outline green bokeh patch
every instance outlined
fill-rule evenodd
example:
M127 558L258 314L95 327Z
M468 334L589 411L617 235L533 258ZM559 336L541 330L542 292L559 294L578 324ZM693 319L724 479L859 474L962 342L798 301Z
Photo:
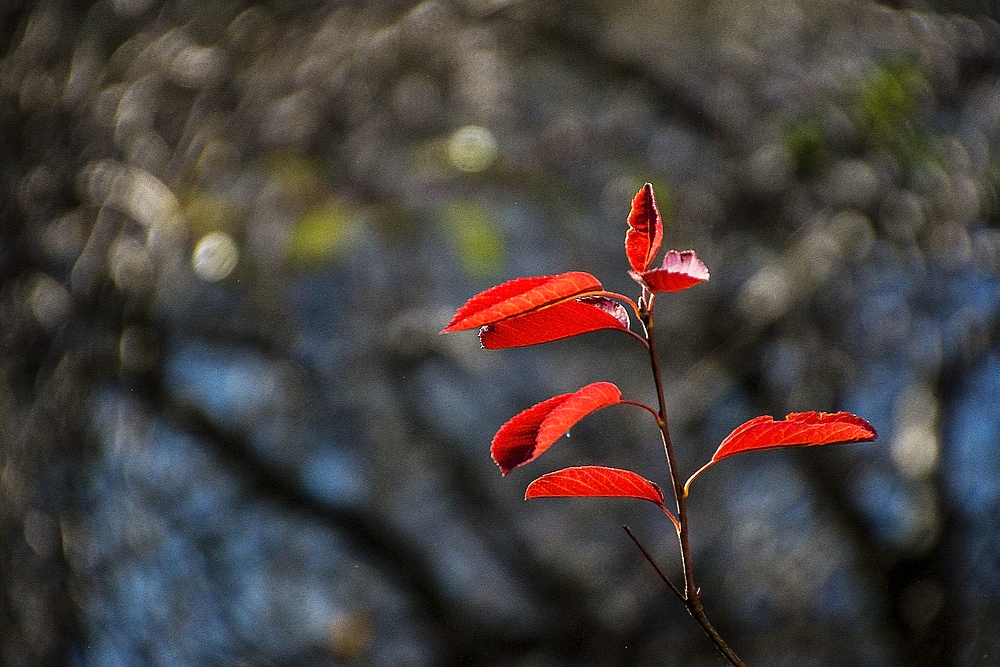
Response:
M456 244L459 260L466 271L473 276L488 276L497 274L503 266L506 251L504 242L495 219L486 209L472 202L455 202L445 207L442 213L441 222L449 236Z

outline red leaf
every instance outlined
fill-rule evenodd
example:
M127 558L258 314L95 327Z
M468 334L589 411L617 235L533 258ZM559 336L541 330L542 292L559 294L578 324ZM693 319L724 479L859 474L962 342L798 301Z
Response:
M526 489L525 499L548 497L621 497L647 500L664 508L664 494L658 485L630 471L599 466L581 466L567 468L546 474L533 481Z
M629 227L626 233L625 246L626 254L632 269L638 272L645 271L653 261L660 248L662 240L662 219L657 207L652 185L647 182L634 197L628 221Z
M875 429L866 420L847 412L830 413L816 412L791 413L783 420L774 420L770 415L757 417L741 425L725 438L711 460L691 477L685 485L685 491L694 479L710 466L723 459L743 452L785 447L856 443L873 441L878 437Z
M629 274L636 280L654 292L674 292L683 290L700 283L709 280L709 273L707 268L692 250L680 252L671 250L666 253L663 263L660 268L638 273L633 271Z
M829 413L815 412L791 413L783 420L776 421L770 416L760 416L745 423L733 431L722 443L713 457L713 462L745 451L781 447L852 443L876 440L877 436L875 429L866 420L847 412Z
M629 329L629 315L622 305L610 298L599 296L567 301L483 326L480 331L480 340L484 348L495 349L525 346L553 341L601 329Z
M602 285L594 276L583 272L570 272L557 275L515 279L493 287L470 298L458 311L441 333L445 333L476 328L539 309L579 295L603 290Z
M556 396L540 403L518 414L503 425L494 437L491 447L491 455L504 474L537 458L574 425L590 413L621 401L621 392L615 385L607 382L598 382L587 385L575 392Z

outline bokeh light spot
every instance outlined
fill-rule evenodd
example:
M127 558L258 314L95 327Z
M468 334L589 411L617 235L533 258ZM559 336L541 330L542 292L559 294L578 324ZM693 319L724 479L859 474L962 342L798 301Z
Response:
M922 385L914 385L906 389L897 404L896 428L890 444L891 455L896 468L906 476L912 479L923 479L936 470L939 457L939 443L936 430L937 403L929 389Z
M458 170L469 172L480 172L489 167L494 161L497 155L497 143L493 135L485 128L478 126L465 126L456 131L451 137L448 144L448 157Z
M191 45L180 50L174 57L170 64L169 74L172 80L179 85L191 89L201 89L213 85L219 78L223 70L223 56L219 49L211 47L203 47Z
M763 266L743 287L737 300L741 311L748 320L762 327L784 314L790 306L795 296L795 290L793 279L788 270L777 264Z
M196 244L192 256L192 265L196 274L204 280L212 282L221 280L229 276L238 263L239 257L239 251L237 245L229 235L222 232L213 232L206 235Z
M29 297L31 311L37 321L47 328L52 328L60 324L68 314L72 305L70 296L64 287L49 276L40 275L37 279Z

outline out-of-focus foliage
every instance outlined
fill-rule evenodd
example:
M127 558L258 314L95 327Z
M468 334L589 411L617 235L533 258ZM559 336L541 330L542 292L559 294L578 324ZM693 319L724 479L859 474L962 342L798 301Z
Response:
M886 150L904 165L921 158L925 149L923 143L924 138L916 117L918 104L917 100L923 80L918 67L904 62L891 62L879 66L860 83L857 102L858 122L867 141Z
M672 534L654 508L624 502L523 501L518 470L503 484L487 454L491 436L507 417L544 398L605 378L645 401L650 382L639 350L616 331L501 353L478 351L472 334L436 335L467 297L503 279L584 269L616 291L634 290L620 249L631 197L645 180L655 183L670 248L696 248L713 280L672 298L660 322L672 429L688 474L734 426L757 414L848 409L874 423L882 443L828 452L750 454L699 478L693 521L698 574L720 627L750 665L988 665L1000 662L1000 458L1000 335L1000 28L971 0L946 5L964 15L851 0L732 0L596 2L477 0L351 3L158 0L16 1L0 4L0 664L236 664L505 665L716 664L719 660L618 528L627 521L655 554L672 554ZM611 410L590 416L545 457L553 468L607 462L667 483L654 429L642 418Z
M441 220L444 234L450 239L458 253L458 258L461 265L471 276L486 276L496 274L503 265L505 252L502 237L488 211L472 202L460 201L444 207Z

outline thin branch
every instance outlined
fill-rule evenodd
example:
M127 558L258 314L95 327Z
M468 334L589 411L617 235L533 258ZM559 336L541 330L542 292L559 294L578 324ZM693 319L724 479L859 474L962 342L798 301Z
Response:
M651 565L659 577L668 587L679 600L686 605L687 603L683 593L672 583L638 539L628 525L622 525L625 531L635 544L645 558Z

